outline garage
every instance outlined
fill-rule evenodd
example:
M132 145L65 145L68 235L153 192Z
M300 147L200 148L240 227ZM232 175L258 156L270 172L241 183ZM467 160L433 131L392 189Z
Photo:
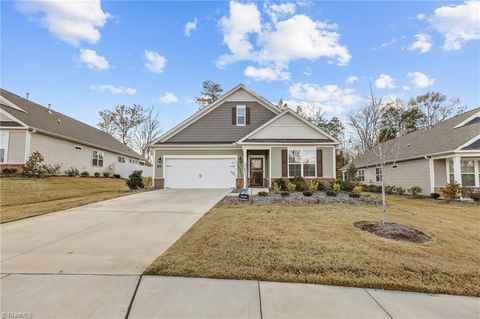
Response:
M164 173L166 188L235 188L237 171L237 161L236 156L165 156Z

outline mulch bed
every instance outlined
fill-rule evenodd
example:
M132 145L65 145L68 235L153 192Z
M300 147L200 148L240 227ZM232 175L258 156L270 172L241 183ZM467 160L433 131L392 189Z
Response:
M352 224L356 227L364 231L367 231L376 235L382 237L395 240L411 242L416 243L423 243L431 240L431 237L420 231L411 227L391 222L384 223L384 224L380 221L359 221Z
M349 194L341 192L335 196L327 196L325 192L319 191L312 194L312 196L304 196L302 192L289 192L289 196L282 196L278 193L271 192L266 196L251 195L249 200L245 201L240 200L237 196L227 196L222 199L219 204L233 205L252 204L257 205L280 204L292 204L296 205L309 204L336 203L341 203L359 205L377 205L381 204L381 201L377 199L366 197L355 198L349 197Z

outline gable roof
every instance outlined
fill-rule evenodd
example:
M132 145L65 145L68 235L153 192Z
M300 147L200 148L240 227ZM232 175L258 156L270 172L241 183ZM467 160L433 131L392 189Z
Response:
M480 112L480 108L476 108L434 125L431 129L425 130L419 130L395 139L382 143L382 145L387 152L398 144L399 149L397 158L387 158L388 161L398 160L398 161L451 152L455 151L462 147L469 142L473 142L480 137L480 122L469 122L465 120L471 119L474 114ZM352 162L356 167L362 167L376 165L379 161L373 149L355 158ZM466 122L465 125L460 126L459 123ZM379 149L377 145L374 149ZM392 153L391 157L395 156Z
M273 112L275 114L281 113L281 110L270 102L264 98L254 92L241 83L223 95L217 100L209 105L205 108L197 112L168 131L150 144L153 145L159 142L164 142L187 127L194 123L206 115L214 110L227 100L228 102L228 98L237 92L242 90L253 96L257 101L261 105Z
M140 155L107 133L103 131L55 111L23 98L4 89L0 89L1 100L0 101L0 107L2 111L7 113L28 127L36 130L41 133L54 136L63 139L84 144L98 148L131 157L141 159Z
M287 108L276 116L259 127L255 130L248 134L236 143L262 142L261 141L267 142L271 142L286 143L289 141L295 143L309 143L307 142L315 143L322 142L339 144L338 140L323 130L313 124L307 120L300 116L289 108ZM261 132L287 114L293 116L297 120L315 132L319 134L319 136L312 138L297 138L287 139L283 138L277 139L271 139L255 138L255 134L256 135Z

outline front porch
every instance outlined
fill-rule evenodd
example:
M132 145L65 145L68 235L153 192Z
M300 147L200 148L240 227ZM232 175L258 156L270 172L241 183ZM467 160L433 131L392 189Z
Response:
M242 167L241 165L243 179L242 183L244 188L271 188L271 168L272 164L271 159L271 148L267 147L262 147L258 148L243 148L242 151Z
M430 168L431 186L431 192L441 193L441 188L445 187L445 185L450 183L455 182L465 187L471 188L472 192L480 192L480 152L474 152L460 155L455 155L438 158L432 158Z

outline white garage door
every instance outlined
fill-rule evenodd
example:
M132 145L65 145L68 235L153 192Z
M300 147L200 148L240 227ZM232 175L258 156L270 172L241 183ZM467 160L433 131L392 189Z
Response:
M229 157L172 157L165 158L165 187L170 188L234 188L236 183L236 175L237 165L235 156Z

